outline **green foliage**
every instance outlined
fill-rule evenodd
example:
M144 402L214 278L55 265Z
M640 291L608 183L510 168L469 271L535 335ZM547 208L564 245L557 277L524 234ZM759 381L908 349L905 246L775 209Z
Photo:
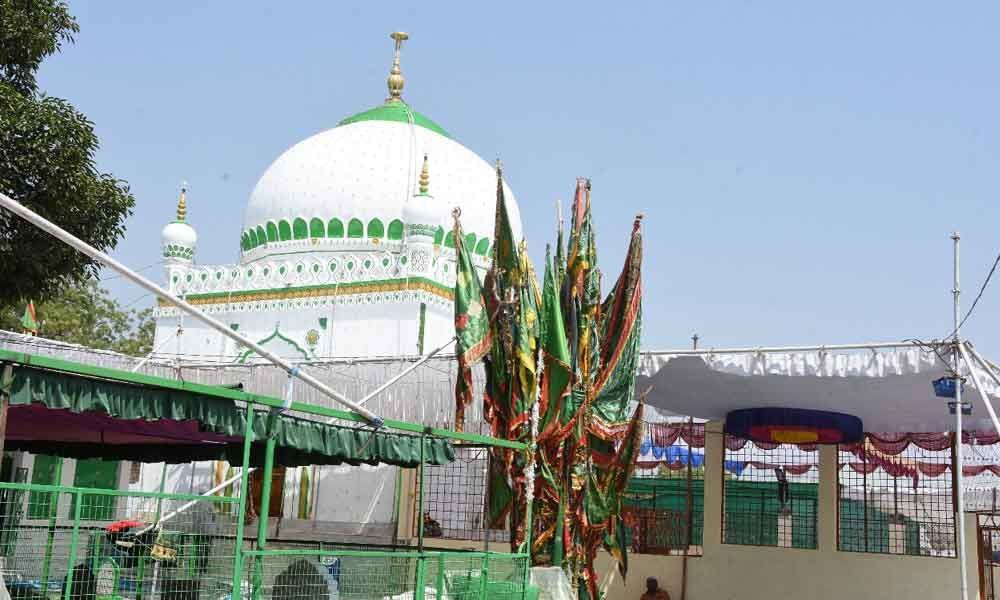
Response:
M131 214L135 201L126 183L97 170L93 160L99 144L91 122L64 100L49 97L38 91L35 76L42 59L60 50L64 42L70 42L79 28L61 0L0 0L0 191L101 250L111 250L124 233L124 220ZM17 217L6 213L0 215L0 282L0 307L13 307L30 298L39 299L72 282L82 282L97 273L97 263Z
M36 90L35 74L43 59L59 51L63 43L73 41L73 35L79 31L79 26L69 13L66 3L60 0L0 0L0 79L13 85L16 90L26 95L32 95Z
M148 354L152 348L154 325L151 309L137 310L124 308L93 280L68 284L46 299L35 303L40 326L39 336L61 341L85 345L91 348L111 350L135 356ZM3 310L0 314L0 328L20 332L20 320L24 309L22 305Z

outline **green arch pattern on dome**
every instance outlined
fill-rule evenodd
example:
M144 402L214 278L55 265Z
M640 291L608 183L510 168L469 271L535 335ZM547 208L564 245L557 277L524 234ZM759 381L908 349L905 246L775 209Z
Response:
M404 226L403 221L396 219L389 223L387 234L387 238L390 240L402 240L403 236Z
M291 226L287 220L283 219L279 221L278 225L279 241L288 241L292 239L292 233Z
M353 218L348 222L347 235L350 238L360 238L364 237L364 225L358 218Z
M309 229L310 237L315 238L321 238L325 237L325 228L324 224L322 220L318 218L311 218L309 225Z
M312 239L342 239L346 237L356 239L364 238L377 239L385 238L391 241L403 241L406 227L402 220L393 218L386 227L383 220L376 217L370 220L366 226L358 217L350 219L346 228L341 218L330 218L324 226L324 220L318 217L313 217L307 220L303 217L297 217L292 220L269 221L265 224L249 228L241 234L240 247L246 252L272 242ZM478 238L473 232L465 235L465 246L472 252L480 256L486 256L490 248L490 241L488 237ZM440 226L435 229L434 244L454 249L454 234Z
M449 138L451 137L440 125L423 115L413 110L406 104L401 102L388 102L382 105L346 118L338 123L338 127L365 121L383 121L405 123L409 123L411 118L414 124Z
M327 228L327 237L332 238L343 238L345 232L343 223L339 218L334 218L329 220Z

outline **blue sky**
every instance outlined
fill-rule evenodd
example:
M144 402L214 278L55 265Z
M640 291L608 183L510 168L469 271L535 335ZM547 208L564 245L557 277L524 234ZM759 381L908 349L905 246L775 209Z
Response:
M399 28L412 34L403 56L407 100L484 158L502 157L508 180L519 197L529 245L537 259L554 233L554 200L569 201L576 175L592 177L599 246L608 286L619 268L633 214L645 212L645 348L688 347L692 332L714 347L853 342L941 336L950 331L951 230L963 233L963 284L968 304L1000 248L1000 118L999 4L987 2L691 3L417 3L131 2L70 2L82 28L76 43L42 65L41 84L47 93L70 100L93 121L102 141L99 166L130 183L139 203L115 256L138 268L158 261L160 228L172 217L179 181L190 182L189 218L199 231L199 263L234 262L246 200L260 174L288 146L382 100L392 51L388 33ZM987 351L999 354L1000 285L988 291L965 331ZM107 284L123 302L149 306L141 291L114 279Z

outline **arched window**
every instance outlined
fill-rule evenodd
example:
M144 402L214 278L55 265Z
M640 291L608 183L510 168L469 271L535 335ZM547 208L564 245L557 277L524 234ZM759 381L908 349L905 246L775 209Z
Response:
M448 231L444 239L444 247L455 248L454 231Z
M341 220L333 217L328 223L327 230L327 236L330 238L344 238L344 226Z
M315 238L323 238L325 235L325 229L323 221L317 218L313 218L310 222L309 227L310 233L310 237Z
M479 255L484 256L488 253L489 247L489 238L483 237L475 247L475 253Z
M445 235L443 226L439 226L435 232L434 240L434 244L437 245L443 244L442 243Z
M475 233L468 233L465 237L465 245L466 250L471 252L475 246L477 239Z
M251 229L244 234L244 250L247 251L257 246L257 239L255 229Z
M387 236L389 240L400 240L403 238L404 226L401 220L397 219L390 222L388 229Z
M267 243L267 235L263 226L258 225L256 228L256 240L255 247Z
M287 241L292 239L292 235L291 226L287 220L281 219L278 224L279 241Z
M349 221L347 232L348 238L362 238L364 235L364 224L358 219L354 218Z
M380 238L384 237L384 226L381 220L377 218L373 218L375 219L370 220L367 227L367 236L370 238Z
M267 242L275 242L279 241L279 235L278 228L275 222L270 221L266 224Z
M308 226L305 220L301 218L296 218L293 222L293 236L295 240L306 239L308 236Z

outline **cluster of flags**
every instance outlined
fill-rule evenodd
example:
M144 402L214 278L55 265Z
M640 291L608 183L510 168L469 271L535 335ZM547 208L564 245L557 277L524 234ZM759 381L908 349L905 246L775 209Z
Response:
M625 526L622 520L622 493L633 471L642 433L642 403L632 410L641 325L641 217L636 218L623 268L610 293L603 298L590 206L590 181L578 179L574 196L568 244L564 244L561 222L554 253L547 248L541 288L523 243L514 241L504 198L501 169L498 164L495 230L492 263L481 284L455 214L455 236L458 268L455 292L455 318L459 372L456 387L456 430L464 428L464 409L473 400L472 368L480 359L485 365L484 414L493 436L532 444L533 452L491 449L487 509L490 528L510 527L513 550L530 550L533 564L560 566L570 575L582 598L598 598L594 559L602 546L614 555L623 574L627 568Z

